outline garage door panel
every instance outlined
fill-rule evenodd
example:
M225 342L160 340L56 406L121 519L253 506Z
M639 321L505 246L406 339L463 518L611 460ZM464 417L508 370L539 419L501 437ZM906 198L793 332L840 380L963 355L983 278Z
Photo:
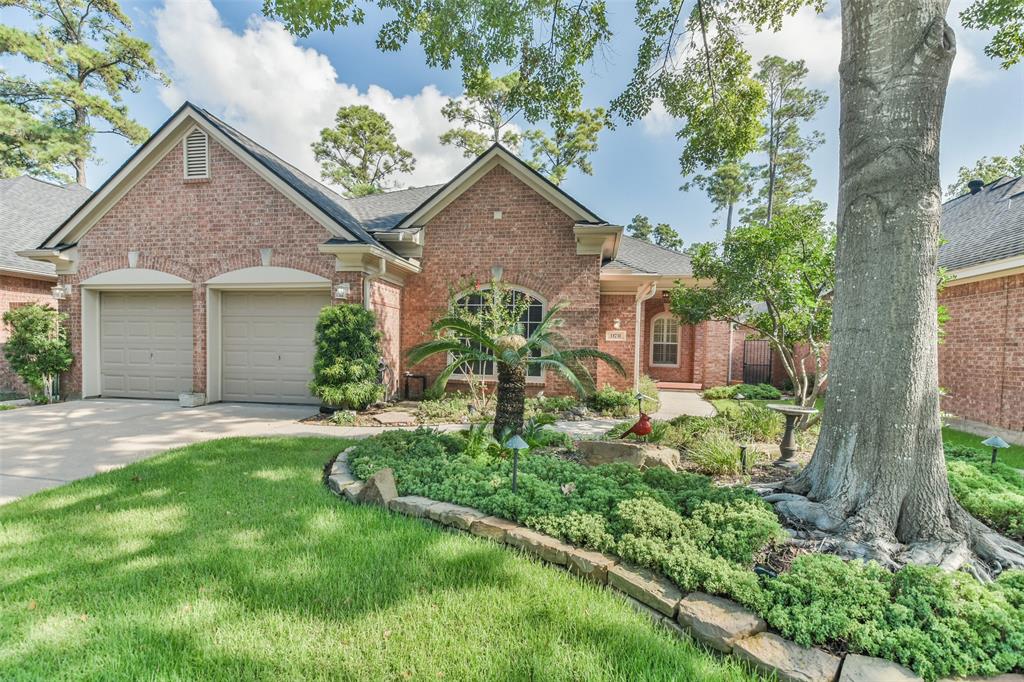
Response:
M113 397L153 398L175 399L182 392L190 391L192 387L192 297L190 292L103 292L100 306L101 328L101 395Z
M330 303L328 292L223 292L222 297L222 396L223 400L259 402L281 402L313 404L319 402L309 393L308 384L312 378L312 365L315 347L313 341L316 320L321 309Z

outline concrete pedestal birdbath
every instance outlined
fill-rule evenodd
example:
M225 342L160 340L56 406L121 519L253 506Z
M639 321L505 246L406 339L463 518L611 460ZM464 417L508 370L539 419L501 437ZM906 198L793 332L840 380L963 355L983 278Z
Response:
M818 409L787 404L770 404L765 407L781 413L785 416L786 421L783 439L780 445L781 458L774 463L778 466L787 467L797 466L792 460L797 450L794 431L795 422L798 417L809 416L818 413Z

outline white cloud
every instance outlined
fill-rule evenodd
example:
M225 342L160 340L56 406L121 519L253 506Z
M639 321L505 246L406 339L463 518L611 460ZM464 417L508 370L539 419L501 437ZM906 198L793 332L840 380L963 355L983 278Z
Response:
M434 85L428 85L415 95L397 97L385 88L373 84L364 92L341 81L329 58L313 49L300 46L281 24L254 15L241 35L224 25L219 14L209 0L166 0L165 5L154 13L158 44L165 54L174 84L160 94L164 104L173 110L187 99L214 112L271 150L316 178L320 174L309 147L321 128L331 126L338 107L364 103L383 113L393 123L398 141L418 158L415 172L397 178L402 185L413 186L445 182L468 163L458 150L440 145L437 137L451 126L439 111L448 100Z
M661 100L655 100L652 104L650 111L641 119L642 126L645 133L652 136L674 135L681 126L681 121L669 114Z

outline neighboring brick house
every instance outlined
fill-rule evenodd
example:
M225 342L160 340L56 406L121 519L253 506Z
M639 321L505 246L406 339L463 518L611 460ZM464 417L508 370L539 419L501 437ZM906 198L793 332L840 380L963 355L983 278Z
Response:
M427 338L430 322L442 313L459 286L489 281L494 275L529 298L528 324L563 300L564 334L573 345L598 347L620 358L628 376L619 377L602 364L596 367L597 381L629 389L644 372L681 385L722 384L730 378L730 325L714 322L685 328L663 315L663 293L678 280L693 281L689 257L623 236L621 227L602 220L499 145L491 148L446 184L346 200L205 111L186 103L83 205L37 247L21 254L54 265L65 294L60 307L69 314L75 364L63 383L66 395L172 398L183 392L203 393L209 401L308 402L313 326L318 309L332 302L361 303L377 313L384 336L384 356L393 373L392 392L398 392L405 371L436 378L440 357L411 368L405 360L408 349ZM551 372L529 377L531 390L561 393L569 388Z
M941 292L939 300L949 313L944 338L939 347L939 381L945 392L942 402L943 410L956 418L958 426L985 433L996 427L1010 432L1009 437L1024 443L1024 267L1024 177L1000 179L986 185L978 180L970 182L970 192L946 202L943 207L940 231L946 242L939 250L939 264L955 277Z
M57 280L53 265L19 256L16 251L35 247L71 214L90 194L89 190L77 184L59 185L24 176L0 180L0 317L10 309L33 303L57 305L51 291ZM10 367L2 351L10 333L5 324L0 323L0 396L25 395L28 389Z

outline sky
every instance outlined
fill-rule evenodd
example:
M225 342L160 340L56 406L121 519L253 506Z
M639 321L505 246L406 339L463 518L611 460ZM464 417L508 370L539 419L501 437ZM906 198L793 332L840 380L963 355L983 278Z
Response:
M401 187L445 182L469 162L455 148L441 146L437 137L451 126L439 112L445 102L462 94L460 73L428 68L415 40L400 53L380 53L373 44L383 15L369 15L366 24L298 39L287 33L282 24L262 16L260 2L209 0L123 1L122 6L134 22L134 33L152 44L158 62L171 78L171 86L148 81L140 92L126 97L133 117L154 131L185 99L206 108L314 177L320 176L309 146L321 128L331 125L337 107L365 103L385 114L394 126L399 143L414 153L418 162L413 174L396 178ZM673 226L687 243L721 239L723 228L701 191L680 192L678 123L658 108L641 121L601 132L598 151L592 155L593 176L572 170L561 187L610 223L626 225L636 213ZM1013 154L1024 141L1024 64L1006 72L982 53L989 35L962 28L956 16L967 0L953 0L948 18L957 33L957 52L947 96L941 144L941 169L943 188L953 180L959 167L984 156ZM807 61L809 86L823 90L830 100L806 130L821 130L826 140L810 160L818 183L814 195L835 210L838 172L838 66L841 41L838 1L832 0L820 16L807 9L788 19L779 33L749 33L744 40L755 59L770 54ZM610 47L589 70L584 105L605 107L628 82L639 34L633 25L634 0L608 0L613 41ZM97 188L135 149L128 143L108 134L96 137L100 158L90 164L88 184ZM10 8L0 10L0 22L25 26L25 13ZM15 73L22 65L6 59L0 65Z

